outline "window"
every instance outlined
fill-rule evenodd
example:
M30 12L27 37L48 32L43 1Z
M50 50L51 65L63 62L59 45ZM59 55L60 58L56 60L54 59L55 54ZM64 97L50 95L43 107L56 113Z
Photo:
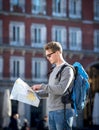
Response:
M13 45L20 46L24 45L25 37L25 28L24 23L16 22L11 22L10 25L10 30L9 28L10 32L10 44Z
M46 29L45 25L35 24L33 24L31 28L31 42L33 47L35 47L42 48L46 42Z
M99 30L95 30L94 35L94 51L99 52Z
M81 0L69 0L69 17L72 18L81 18L81 6L82 8L81 4Z
M0 0L0 10L2 10L2 0Z
M67 40L66 37L67 37L66 34L66 30L64 26L53 26L52 31L52 40L55 41L60 42L62 45L63 49L66 49L67 48L66 41Z
M17 9L21 8L24 13L25 9L25 0L10 0L10 10L13 11L14 11L14 8L17 7L19 8Z
M3 59L4 58L0 57L0 80L2 78L3 74Z
M47 81L47 63L45 59L41 58L33 58L32 61L32 75L33 81L38 81L39 82L43 81Z
M78 28L70 28L69 31L69 49L72 50L81 50L81 45L82 37L81 30Z
M32 0L32 13L37 14L41 14L45 15L46 13L46 0Z
M0 44L2 44L2 21L0 21Z
M10 60L10 69L11 79L16 79L14 78L22 77L23 79L24 75L24 58L22 57L12 56Z
M99 20L99 0L94 0L94 18L95 20Z
M52 12L53 10L52 15L54 16L58 16L65 17L66 15L66 0L53 0L52 7L53 7Z

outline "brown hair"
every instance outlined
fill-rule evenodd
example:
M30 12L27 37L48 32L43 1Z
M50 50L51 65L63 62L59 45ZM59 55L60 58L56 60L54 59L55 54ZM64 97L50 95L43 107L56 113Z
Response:
M53 53L54 52L59 51L62 53L62 47L60 43L58 42L52 41L48 43L44 46L44 49L45 51L51 49Z

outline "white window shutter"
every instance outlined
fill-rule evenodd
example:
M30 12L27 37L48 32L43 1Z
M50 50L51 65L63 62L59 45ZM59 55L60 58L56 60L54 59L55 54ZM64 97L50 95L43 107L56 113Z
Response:
M3 70L3 60L1 56L0 58L0 77L1 77Z
M44 43L46 40L46 28L45 27L41 27L41 38L40 38L42 43Z
M24 69L25 65L24 60L23 58L19 60L19 68L20 70L19 71L21 76L24 77Z
M34 28L32 24L31 29L31 40L32 44L31 42L32 45L34 40L35 35L34 34Z
M40 61L41 65L41 77L44 78L45 78L45 74L47 73L47 66L45 61L43 60L41 63Z
M2 42L2 21L0 19L0 45Z
M56 28L52 27L52 34L51 32L52 36L52 40L55 40L55 29Z
M25 1L26 0L19 0L19 4L22 5L24 5Z
M9 31L10 38L10 44L12 44L13 40L13 24L10 23L9 28L10 33Z
M66 31L66 29L62 29L62 34L61 38L62 36L62 41L64 49L68 48L67 47L66 42L67 37L66 39L67 36Z
M77 38L77 46L80 51L81 49L81 42L82 40L81 35L81 31L79 31L81 30L77 31L77 36L76 34Z
M77 16L81 16L81 6L82 8L81 4L81 0L78 0L76 3Z
M66 16L66 0L62 0L61 3L62 14L65 16Z
M20 44L23 45L24 45L25 39L25 26L23 25L21 25L19 29L20 29L19 33L20 32L19 36L20 34Z

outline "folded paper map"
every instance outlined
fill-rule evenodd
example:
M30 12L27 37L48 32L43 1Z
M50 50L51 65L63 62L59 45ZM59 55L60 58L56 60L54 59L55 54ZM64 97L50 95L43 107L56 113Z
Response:
M24 103L38 107L40 102L40 101L36 93L30 88L26 82L25 82L20 78L18 78L15 82L11 92L10 99L19 101Z

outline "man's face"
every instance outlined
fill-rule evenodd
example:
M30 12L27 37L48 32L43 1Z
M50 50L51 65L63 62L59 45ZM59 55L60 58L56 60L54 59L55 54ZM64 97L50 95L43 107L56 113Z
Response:
M52 52L52 50L50 49L48 50L46 50L45 54L46 52L46 56L50 63L52 64L56 63L56 59L57 57L56 52Z

